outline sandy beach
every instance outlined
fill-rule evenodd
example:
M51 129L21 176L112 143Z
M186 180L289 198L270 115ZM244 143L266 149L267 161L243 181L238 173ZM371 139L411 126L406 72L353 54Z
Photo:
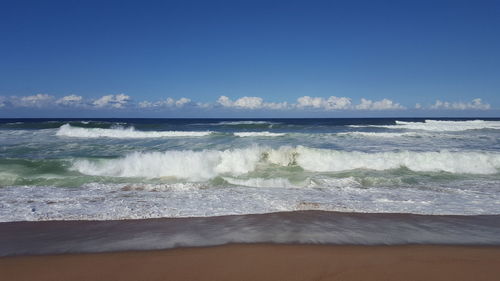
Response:
M452 246L336 246L314 245L239 244L198 248L181 248L158 251L117 252L113 253L5 257L0 259L0 274L3 280L71 280L75 281L84 280L205 280L430 280L497 280L500 273L500 247Z

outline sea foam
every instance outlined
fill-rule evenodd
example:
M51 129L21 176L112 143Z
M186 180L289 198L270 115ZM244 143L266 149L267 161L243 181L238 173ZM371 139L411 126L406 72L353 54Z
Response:
M353 132L344 132L338 133L335 135L342 136L359 137L380 138L388 138L409 137L418 137L429 136L433 136L435 135L431 135L414 132L403 132L399 133L387 132L363 132L355 131Z
M293 147L286 146L275 149L264 147L255 146L242 149L190 151L140 152L134 152L122 158L112 159L91 160L83 159L74 161L72 169L84 174L98 176L159 178L168 177L200 181L208 180L220 176L238 176L254 171L260 165L297 166L307 171L318 172L339 172L359 169L374 170L378 171L403 168L418 172L445 172L457 174L496 174L500 168L500 154L481 152L452 152L448 151L428 152L420 152L408 151L371 153L310 148L301 146Z
M396 121L396 125L382 126L378 126L393 129L407 129L414 130L437 131L463 131L467 130L490 129L500 129L500 121L468 120L470 121L453 121L431 120L425 120L425 122L414 122Z
M262 131L260 132L235 132L234 135L240 137L277 137L287 135L284 133L274 133L267 131Z
M279 123L267 121L253 121L249 120L247 121L224 121L216 123L210 123L213 125L227 125L231 126L232 125L236 126L241 125L266 125L281 124Z
M229 183L234 185L252 187L264 187L271 188L275 187L288 188L294 188L303 187L304 185L300 185L292 184L288 179L284 178L272 178L268 179L262 178L237 179L237 178L224 177L223 179Z
M146 138L178 137L203 137L211 134L213 132L207 131L136 131L133 127L125 128L114 128L110 129L96 128L84 128L76 127L66 124L61 126L56 133L57 136L67 137L86 138L137 138L141 139Z

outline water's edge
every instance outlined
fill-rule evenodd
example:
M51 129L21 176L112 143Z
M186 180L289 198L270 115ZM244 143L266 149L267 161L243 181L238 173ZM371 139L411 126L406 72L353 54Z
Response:
M59 254L68 253L91 253L136 250L155 250L182 247L193 247L221 245L231 243L325 244L346 245L394 245L417 244L440 245L500 245L500 215L456 216L436 215L344 213L323 211L298 211L253 215L242 215L210 217L149 219L137 220L12 222L0 223L0 256Z

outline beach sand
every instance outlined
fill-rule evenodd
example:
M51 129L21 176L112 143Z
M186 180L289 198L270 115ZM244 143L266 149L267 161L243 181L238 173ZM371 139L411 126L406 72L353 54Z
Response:
M135 251L110 253L4 257L0 259L0 280L66 280L79 281L104 280L108 281L117 280L191 280L288 280L399 280L500 280L500 247L462 246L424 246L420 245L398 246L360 246L252 244L233 244L223 246L192 248L182 248L154 251Z

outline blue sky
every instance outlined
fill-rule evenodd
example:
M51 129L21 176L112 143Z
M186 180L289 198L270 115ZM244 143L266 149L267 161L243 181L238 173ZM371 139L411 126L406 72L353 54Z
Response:
M128 117L246 117L263 116L267 117L434 116L500 116L500 1L254 1L40 1L0 0L0 117Z

